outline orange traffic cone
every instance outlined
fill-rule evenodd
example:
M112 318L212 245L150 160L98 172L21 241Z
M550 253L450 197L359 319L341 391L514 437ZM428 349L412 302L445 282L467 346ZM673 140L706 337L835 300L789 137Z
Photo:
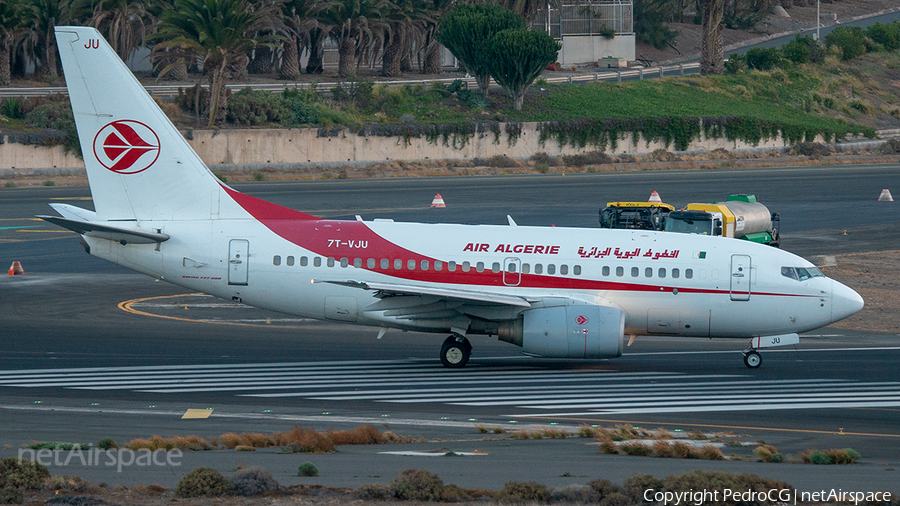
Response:
M883 202L881 201L891 202L894 200L893 199L889 189L883 189L878 199L878 201Z
M648 200L648 202L656 202L661 203L662 201L657 191L654 190Z
M446 206L444 201L439 193L434 197L434 198L431 204L432 209L433 208L445 208Z
M18 261L14 261L9 269L8 274L9 276L18 275L24 275L25 273L20 262Z

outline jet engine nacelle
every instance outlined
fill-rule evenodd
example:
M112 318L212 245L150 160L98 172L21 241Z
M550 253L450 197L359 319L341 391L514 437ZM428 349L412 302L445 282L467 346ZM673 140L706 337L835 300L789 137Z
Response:
M621 356L624 348L624 331L625 313L617 308L585 304L568 305L527 310L516 320L500 327L499 340L522 346L525 353L550 358L612 358Z

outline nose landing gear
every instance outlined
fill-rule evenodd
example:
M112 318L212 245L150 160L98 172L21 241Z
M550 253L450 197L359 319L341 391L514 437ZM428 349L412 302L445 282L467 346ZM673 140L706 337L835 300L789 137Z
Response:
M762 362L762 358L760 354L753 348L748 349L743 351L743 360L746 367L753 369L760 367Z

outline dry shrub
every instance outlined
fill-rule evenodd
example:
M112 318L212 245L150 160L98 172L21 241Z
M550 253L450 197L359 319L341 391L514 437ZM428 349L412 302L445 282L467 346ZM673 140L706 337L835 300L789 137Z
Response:
M707 440L708 438L706 434L701 431L697 430L692 432L688 434L688 439L693 440Z
M592 151L587 153L571 155L566 155L562 156L562 161L565 166L576 167L580 167L588 165L599 165L608 164L613 162L612 158L602 151Z
M878 152L881 154L895 154L900 153L900 139L895 138L887 141L878 148Z
M391 431L385 431L383 435L385 439L385 442L398 443L407 443L424 442L428 441L423 437L416 438L411 436L398 435Z
M725 460L724 456L720 449L712 445L704 445L699 452L699 458L703 460Z
M370 425L363 425L350 430L336 431L328 431L327 436L331 438L334 445L359 445L382 444L387 440L383 434L377 429Z
M680 161L679 157L663 148L660 148L655 150L649 154L643 156L644 161L668 162L675 161Z
M218 437L218 442L223 446L228 449L234 449L241 444L241 439L239 435L234 433L225 433Z
M578 436L582 438L593 438L597 436L599 431L597 428L585 424L581 424L579 427Z
M824 156L828 156L832 154L832 150L830 147L820 143L812 142L800 142L792 147L788 154L795 156L806 156L813 159L818 159Z
M294 453L322 453L334 451L334 441L327 435L312 429L306 429L299 427L294 427L284 432L273 433L273 437L277 446L288 446L295 449Z
M510 439L519 440L526 440L531 438L531 434L527 431L522 430L524 431L514 431L509 434Z
M244 496L251 496L260 494L265 492L279 489L279 485L270 472L263 468L258 466L254 466L237 472L232 479L237 493Z
M546 428L541 430L542 436L551 439L565 439L570 435L567 431L560 429L550 428Z
M860 454L851 448L843 449L831 449L822 451L818 450L810 450L800 453L799 455L805 464L821 465L842 464L851 464L856 462L861 458Z
M556 503L583 504L597 504L600 500L600 494L589 485L583 485L573 484L562 487L554 488L551 492L551 502Z
M600 454L618 454L619 452L618 446L616 444L612 439L608 438L600 439L599 450Z
M394 497L400 500L425 501L438 501L441 499L444 487L443 482L438 476L430 472L418 469L408 469L404 471L388 484L388 489Z
M168 488L159 485L153 484L155 485L144 486L139 484L127 490L132 494L146 496L159 496L164 495L168 492Z
M747 491L792 490L791 486L786 483L749 474L730 473L722 471L702 471L698 470L678 475L667 476L661 485L663 490L674 492L685 492L703 490L721 490L725 489ZM738 504L757 504L753 503L734 502L735 499L723 500L709 500L703 503L708 506L728 506ZM647 487L652 488L660 489L655 487Z
M533 482L507 482L502 490L498 491L494 496L495 501L502 504L518 504L529 503L546 504L550 502L551 496L550 492L547 486Z
M210 450L216 447L204 438L197 436L174 436L166 438L158 435L154 435L149 438L137 438L124 445L134 451L141 449L147 449L151 451L163 450L168 451L175 449L179 449L185 451L191 450L196 451Z
M669 431L664 428L659 428L654 431L654 433L656 438L659 439L673 439L673 437Z
M256 451L256 448L252 446L244 445L238 445L234 447L234 450L239 451L247 451L252 452Z
M543 152L538 152L530 157L530 161L536 164L543 164L549 167L554 166L560 165L560 160L556 157L555 157Z
M630 425L626 425L617 425L616 428L619 436L623 439L636 439L640 438L642 434L641 434L640 430Z
M79 477L75 476L54 476L47 481L45 488L48 490L66 493L81 493L94 494L100 492L100 487Z
M691 445L687 444L683 442L678 441L674 443L673 442L671 451L673 456L676 458L685 459L699 459L699 450L695 447Z
M773 457L776 455L780 455L775 447L767 444L763 444L754 449L753 452L758 458L761 462L773 462Z
M195 469L186 475L178 482L175 492L175 496L184 498L189 497L217 497L231 495L235 492L235 487L233 483L216 470L205 467L201 467Z
M672 444L667 441L661 440L656 440L653 445L653 451L656 456L663 458L669 458L674 457L673 451Z
M385 486L378 484L366 484L354 490L352 494L354 498L363 501L385 501L392 497L391 491Z
M639 441L628 441L620 446L620 450L627 455L638 456L650 456L653 452L651 446Z
M632 502L632 504L639 504L643 503L645 490L660 490L663 485L662 481L648 474L634 474L632 477L628 478L623 482L622 491Z

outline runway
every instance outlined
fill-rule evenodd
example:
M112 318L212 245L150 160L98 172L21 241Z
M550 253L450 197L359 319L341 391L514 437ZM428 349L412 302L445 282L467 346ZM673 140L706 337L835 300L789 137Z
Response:
M863 454L866 465L899 465L900 343L897 336L824 328L803 336L799 347L763 351L763 367L751 371L743 366L739 352L745 343L730 340L639 338L620 359L587 361L546 360L521 356L516 347L487 338L476 339L471 364L461 371L445 370L436 359L442 336L390 331L379 342L373 329L313 321L238 305L154 281L84 254L75 235L31 218L35 214L51 214L46 202L65 202L90 208L88 188L0 189L0 261L22 261L27 275L0 278L0 416L4 416L0 442L15 446L31 440L89 440L175 434L283 430L295 424L320 428L382 422L397 432L455 439L473 437L475 423L508 427L554 424L565 427L625 423L687 431L735 432L776 444L782 451L796 453L811 448L852 447ZM782 218L784 248L806 256L893 249L900 243L900 207L874 201L883 187L900 187L900 168L892 165L715 171L655 172L546 176L267 183L237 185L237 190L328 218L388 218L434 222L505 223L508 213L520 224L595 227L598 207L615 200L645 200L654 189L672 204L721 199L732 193L754 193ZM189 408L212 408L213 416L188 426L175 415ZM441 210L428 208L433 193L441 193L449 207ZM497 488L514 477L513 470L496 470ZM875 483L893 483L891 472L875 476ZM642 471L639 460L621 462Z

